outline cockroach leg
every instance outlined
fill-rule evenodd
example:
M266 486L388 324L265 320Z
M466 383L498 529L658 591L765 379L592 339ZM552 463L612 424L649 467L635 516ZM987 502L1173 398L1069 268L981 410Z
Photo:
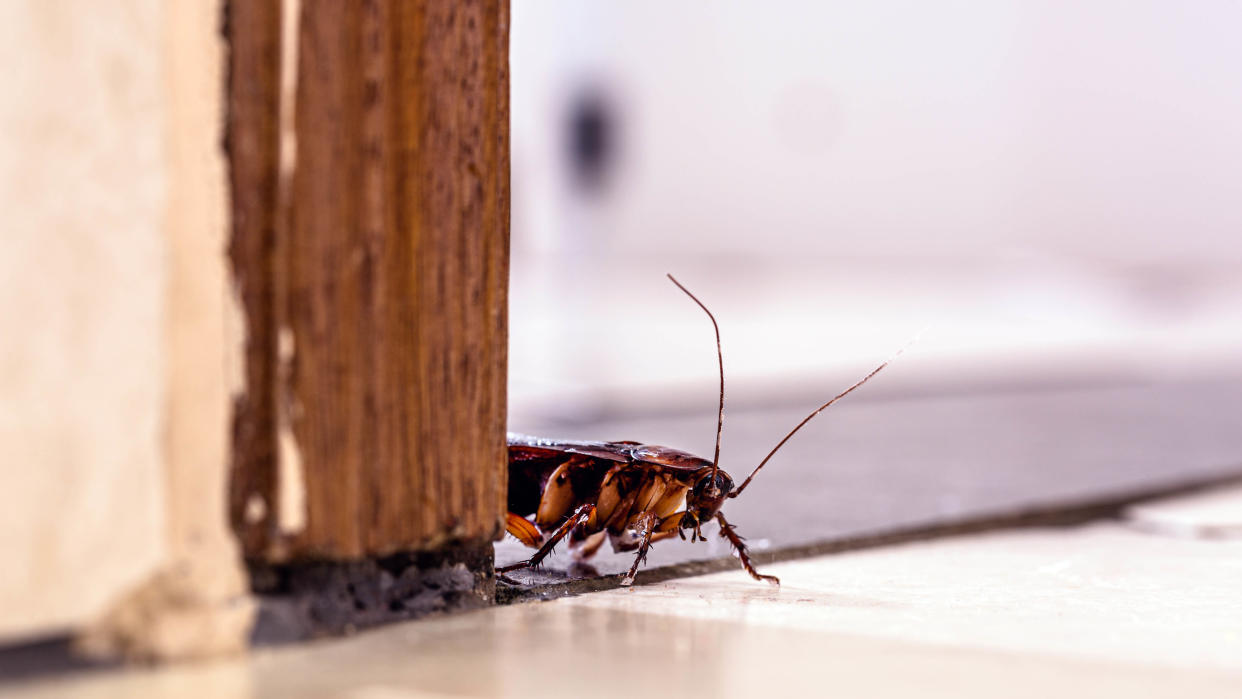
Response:
M721 536L727 539L737 552L742 566L754 579L765 581L779 588L780 582L776 576L760 574L752 565L747 549L741 536L736 533L731 525L727 522L722 513L717 512L716 517L720 526Z
M630 586L633 582L639 567L645 560L647 555L658 518L654 512L647 511L638 515L633 522L633 527L635 534L640 540L637 554L630 570L621 581L621 586Z
M550 554L556 545L578 525L588 520L595 511L595 505L588 503L580 506L528 560L502 567L497 569L497 573L505 573L524 568L532 568L537 566L544 558Z
M542 535L534 523L512 512L508 512L506 516L506 531L528 547L537 549L540 545L542 540Z

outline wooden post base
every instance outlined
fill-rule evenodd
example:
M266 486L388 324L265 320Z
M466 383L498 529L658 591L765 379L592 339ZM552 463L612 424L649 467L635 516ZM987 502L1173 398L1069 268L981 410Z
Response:
M452 544L434 552L406 553L346 562L308 562L272 565L260 563L251 564L252 582L259 601L259 612L251 640L253 645L266 645L348 633L358 629L435 614L479 608L495 602L493 547L490 541Z

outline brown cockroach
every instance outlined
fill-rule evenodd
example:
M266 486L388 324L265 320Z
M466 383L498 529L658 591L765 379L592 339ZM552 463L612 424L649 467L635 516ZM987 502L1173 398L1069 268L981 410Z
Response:
M715 328L720 376L720 394L715 452L712 461L669 447L646 445L634 441L600 442L543 439L510 433L508 437L509 471L507 531L536 552L527 560L497 569L499 574L537 565L567 536L580 561L591 557L607 538L616 552L637 551L635 560L620 584L630 586L652 543L676 534L693 542L704 540L701 526L714 518L720 526L720 534L734 548L744 570L756 579L779 585L777 577L760 574L753 566L743 540L720 512L725 499L738 497L775 453L812 418L868 381L888 365L890 359L807 416L778 443L738 488L719 464L724 398L724 376L719 327L708 308L670 274L668 278L706 312Z

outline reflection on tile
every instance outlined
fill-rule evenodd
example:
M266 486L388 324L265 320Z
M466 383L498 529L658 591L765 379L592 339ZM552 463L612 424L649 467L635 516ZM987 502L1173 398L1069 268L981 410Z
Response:
M1242 613L1235 590L1242 573L1242 542L1210 542L1152 537L1110 524L1079 529L1018 532L949 540L772 565L785 584L779 590L756 584L740 573L727 573L541 603L524 604L389 627L349 638L267 650L230 662L93 676L28 686L9 696L84 699L118 696L339 697L366 699L409 697L733 697L813 695L930 696L1234 696L1242 681Z
M1127 521L1140 530L1169 535L1202 538L1242 538L1242 488L1231 488L1190 496L1185 496L1132 506L1125 512Z
M789 630L828 632L949 646L987 648L1012 652L1242 672L1242 541L1209 541L1156 537L1112 523L1068 529L1026 530L940 540L770 565L765 571L781 576L782 588L774 591L740 573L723 573L571 598L564 603L638 613L657 613Z
M457 696L478 697L740 697L832 694L902 696L1050 696L1073 688L1079 692L1148 697L1183 690L1187 696L1229 696L1242 677L1208 671L1194 672L924 645L746 623L550 602L519 606L390 628L350 639L266 653L249 660L211 666L148 671L55 684L13 693L12 697L66 697L70 699L122 696L268 697L345 697L356 699Z

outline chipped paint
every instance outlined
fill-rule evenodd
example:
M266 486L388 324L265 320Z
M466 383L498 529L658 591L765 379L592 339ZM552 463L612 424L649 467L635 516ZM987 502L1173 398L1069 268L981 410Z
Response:
M305 471L301 453L293 427L294 417L294 402L289 385L290 370L296 354L295 335L290 327L282 326L278 333L277 349L279 392L280 398L277 402L277 528L283 535L294 535L304 530L307 523L307 512Z
M288 424L281 424L278 433L278 506L277 526L281 533L287 535L297 534L305 529L307 517L306 490L304 468L299 447L292 430Z
M247 389L246 372L246 348L249 337L240 281L235 274L229 273L231 281L223 310L225 334L225 339L223 343L225 389L234 405L239 397L245 394Z
M244 518L246 523L252 525L261 523L267 517L267 503L263 496L257 493L252 493L247 500L244 512Z
M301 15L301 0L284 0L282 9L280 83L278 165L280 178L286 182L290 180L296 168L297 152L297 134L294 121L296 93L298 80L299 40L299 22Z
M278 335L277 351L278 355L278 359L282 373L288 368L294 357L296 349L295 342L295 337L291 328L286 325L280 328Z

